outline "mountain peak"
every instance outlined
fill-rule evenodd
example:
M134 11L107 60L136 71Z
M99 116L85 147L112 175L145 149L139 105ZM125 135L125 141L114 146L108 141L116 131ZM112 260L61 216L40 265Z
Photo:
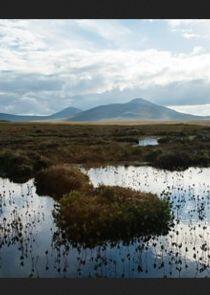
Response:
M142 98L137 98L133 99L129 102L127 103L137 103L148 102L148 101Z
M154 103L149 101L142 98L137 98L125 103L111 104L99 106L79 113L72 117L70 120L75 121L90 121L125 120L161 120L165 121L172 120L193 120L206 119L203 117L195 116L188 114L180 113L176 111L171 109Z
M68 118L81 112L81 110L77 108L73 107L69 106L71 107L68 107L62 110L51 115L50 118L62 119L63 118Z

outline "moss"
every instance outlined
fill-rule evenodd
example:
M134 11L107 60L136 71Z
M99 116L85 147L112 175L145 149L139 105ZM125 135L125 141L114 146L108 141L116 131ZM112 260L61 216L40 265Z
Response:
M58 209L54 212L54 216L58 225L62 231L62 237L66 238L76 245L79 244L85 247L92 247L106 243L122 240L124 242L128 241L142 235L161 234L166 234L172 221L170 211L170 204L165 200L160 200L155 194L137 192L127 188L106 186L101 186L88 192L81 192L75 191L68 194L60 199Z
M36 190L39 195L48 195L53 197L57 199L61 198L63 195L72 191L76 190L80 191L87 190L87 191L92 188L91 184L90 184L88 176L82 173L78 168L65 165L56 165L40 171L36 176L35 179Z

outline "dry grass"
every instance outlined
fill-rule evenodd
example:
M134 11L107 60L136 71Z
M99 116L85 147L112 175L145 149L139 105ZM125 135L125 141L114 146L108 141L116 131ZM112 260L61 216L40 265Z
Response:
M25 124L29 124L38 123L43 124L48 123L46 124L59 125L74 125L72 126L79 125L85 125L98 126L103 125L108 126L106 125L120 126L124 126L153 125L160 125L164 124L169 125L178 125L180 124L191 125L210 126L210 120L187 121L175 121L169 120L171 121L163 120L131 120L127 121L119 120L100 120L102 121L90 122L86 122L62 121L46 121L45 123L40 121L36 121L27 123Z

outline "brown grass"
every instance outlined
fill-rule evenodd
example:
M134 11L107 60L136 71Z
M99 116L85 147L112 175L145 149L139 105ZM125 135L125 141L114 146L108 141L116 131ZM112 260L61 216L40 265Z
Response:
M43 170L38 173L35 178L35 182L37 193L40 195L48 195L53 197L57 199L61 198L63 195L75 190L80 191L89 191L93 186L90 184L88 176L82 173L78 168L65 165L56 165Z
M1 155L5 155L5 161L4 156L0 158L0 175L3 176L15 177L19 172L24 175L24 181L28 180L38 172L52 165L69 164L79 164L91 166L124 164L129 165L140 165L145 162L150 165L157 165L159 156L167 153L174 158L173 154L180 153L187 153L190 157L189 165L210 165L210 127L201 125L208 122L193 122L193 124L176 122L176 124L165 122L147 122L136 122L137 125L116 125L124 122L110 122L106 126L104 122L88 124L81 124L68 122L44 123L0 123L0 145ZM141 147L137 146L138 140L145 136L157 136L163 139L159 146ZM19 154L23 161L17 166L14 160L13 154ZM188 139L194 135L193 141ZM131 122L128 124L134 124L135 122ZM170 141L166 139L170 137Z
M142 235L157 234L163 234L167 232L171 221L170 207L168 201L160 200L155 194L147 193L137 192L127 188L106 186L102 186L89 192L73 192L66 195L59 201L58 211L54 213L58 225L63 231L63 235L74 244L79 243L86 247L91 247L108 242L112 242L121 240L125 242Z

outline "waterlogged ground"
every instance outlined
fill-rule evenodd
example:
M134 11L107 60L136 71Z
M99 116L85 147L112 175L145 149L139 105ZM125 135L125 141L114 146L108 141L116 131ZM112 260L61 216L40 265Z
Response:
M172 208L175 218L175 225L166 236L152 237L146 241L142 238L128 245L119 244L114 247L109 246L92 249L78 249L71 246L65 247L59 242L52 212L55 203L51 197L38 197L32 180L22 185L13 183L5 179L0 179L0 277L89 277L102 277L210 277L210 168L190 168L183 172L170 172L149 167L111 167L92 169L86 171L95 186L102 183L108 185L118 185L144 191L157 193L160 198L169 198L172 204Z

